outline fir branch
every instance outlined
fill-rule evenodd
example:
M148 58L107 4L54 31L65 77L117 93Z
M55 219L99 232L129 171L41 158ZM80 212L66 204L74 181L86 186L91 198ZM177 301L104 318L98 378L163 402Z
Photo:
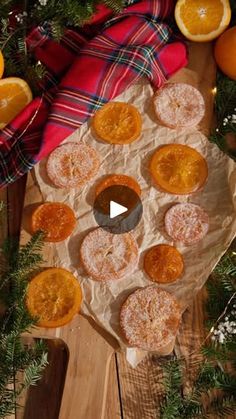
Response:
M28 50L27 52L25 39L32 27L39 25L41 26L46 23L51 26L51 34L57 41L61 38L66 28L71 27L78 28L89 22L92 16L95 12L99 3L104 3L116 13L120 12L125 2L122 0L88 0L84 2L76 0L48 0L45 5L41 4L38 0L34 0L21 2L15 2L11 0L1 0L1 14L0 21L1 25L0 38L0 48L4 54L5 68L4 75L21 77L25 79L31 87L34 94L39 94L39 89L40 83L44 77L45 71L38 71L38 64ZM10 23L16 9L19 9L17 16L13 24Z
M206 307L209 317L211 325L214 325L207 337L207 345L204 339L204 344L199 350L205 358L195 356L194 366L198 368L197 376L192 384L192 389L187 395L183 394L182 387L182 383L184 383L186 366L184 358L176 359L167 362L164 368L165 397L161 407L161 419L177 419L210 418L214 413L219 418L236 413L236 378L234 370L228 372L229 362L235 357L236 347L236 333L229 333L222 344L218 341L215 342L209 339L215 329L215 325L219 323L227 315L230 319L230 314L235 304L235 282L236 264L235 253L230 249L223 257L211 277L207 282L208 295L208 299Z
M229 78L218 71L216 84L217 88L215 99L215 110L216 118L217 122L216 127L212 132L209 138L210 141L216 143L221 150L235 160L236 158L236 124L229 121L228 116L235 114L236 104L236 81ZM235 137L235 141L232 145L227 139L227 138L231 133Z
M235 414L236 410L236 401L235 397L226 395L220 398L215 399L210 403L208 408L205 413L205 417L210 419L211 417L212 419L212 415L217 415L217 418L221 418L223 419L229 416L233 416Z
M15 411L18 396L31 385L35 385L40 378L43 371L47 363L47 352L45 347L42 342L38 342L32 347L27 347L22 341L21 334L36 324L36 319L32 318L25 305L25 297L29 278L42 261L41 251L43 244L43 232L37 232L26 245L19 247L17 242L11 240L7 240L2 247L2 255L5 262L5 266L0 277L0 303L4 302L5 309L0 318L0 418L4 418ZM24 372L24 379L20 383L17 377L18 372Z

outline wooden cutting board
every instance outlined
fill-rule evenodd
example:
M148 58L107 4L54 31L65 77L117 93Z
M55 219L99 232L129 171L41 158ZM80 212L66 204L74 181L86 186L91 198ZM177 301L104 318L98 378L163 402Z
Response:
M67 371L59 418L62 419L74 419L95 418L99 419L104 417L105 399L108 378L109 364L114 348L103 338L104 332L100 333L97 326L78 314L70 324L60 328L52 329L37 328L32 331L33 336L54 339L60 339L66 344L69 354ZM33 207L42 200L41 194L32 174L29 174L27 182L22 225L21 244L26 243L30 237L27 228L29 217ZM43 257L45 261L45 266L49 267L54 266L54 255L50 243L45 243L43 251Z

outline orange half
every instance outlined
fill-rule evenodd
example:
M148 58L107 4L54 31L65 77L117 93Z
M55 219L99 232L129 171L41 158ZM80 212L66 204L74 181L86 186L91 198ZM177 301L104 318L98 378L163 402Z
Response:
M226 29L230 22L231 16L231 10L229 0L178 0L175 9L175 20L180 30L187 39L198 42L205 42L210 41L216 38Z
M0 80L0 129L2 129L17 116L32 99L32 93L27 83L23 79L12 77L8 77L10 78L5 78Z
M208 169L206 161L201 154L194 149L188 146L180 144L171 144L162 147L155 152L150 163L150 172L157 186L163 190L170 193L179 195L180 194L189 194L194 192L201 188L206 181L208 174Z
M82 299L82 292L78 280L67 270L60 268L52 268L44 271L32 279L27 288L26 301L27 308L32 316L38 318L38 326L49 328L60 327L70 322L76 313L78 313Z
M105 105L100 109L96 112L92 120L92 127L95 134L98 138L109 143L114 144L128 144L133 142L140 136L142 124L141 120L141 116L138 110L132 105L128 103L118 102L112 102Z

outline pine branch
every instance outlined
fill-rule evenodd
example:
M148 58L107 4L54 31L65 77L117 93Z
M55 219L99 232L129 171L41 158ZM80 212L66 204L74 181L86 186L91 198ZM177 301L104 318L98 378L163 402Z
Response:
M0 23L1 23L0 40L0 48L3 52L5 64L5 76L15 76L24 78L28 83L35 94L40 93L39 87L46 70L42 67L42 71L37 71L40 64L35 61L34 58L26 48L25 38L27 33L30 32L31 28L38 25L43 25L46 21L50 26L52 35L57 41L61 38L66 28L69 27L79 28L88 22L96 11L97 7L99 3L104 3L116 13L120 12L125 3L123 0L87 0L86 2L75 0L48 0L44 6L37 0L18 2L10 0L1 0ZM13 25L10 23L12 11L16 9L17 3L19 3L19 11Z
M47 363L47 352L45 347L42 342L37 342L35 346L30 348L24 345L20 335L34 325L37 319L32 318L25 305L25 297L29 278L42 261L41 251L43 244L43 232L37 232L26 245L19 247L17 242L13 240L7 240L2 247L2 254L5 265L0 277L0 302L4 302L5 310L0 318L0 418L4 418L8 415L14 412L17 404L17 397L26 389L31 385L35 385L40 378L43 371ZM23 382L18 383L17 372L24 372L24 378Z
M201 352L205 357L204 361L199 361L193 365L200 367L197 376L193 383L191 392L186 395L182 394L182 383L184 383L185 376L184 359L182 358L169 361L164 367L164 372L165 396L161 408L161 419L177 419L210 418L213 413L219 418L223 418L236 413L236 378L234 370L230 372L226 369L235 356L236 348L236 334L233 332L224 339L223 345L218 341L210 341L201 348ZM230 319L232 309L235 305L235 284L236 264L235 253L230 249L223 257L211 277L207 282L208 296L206 307L211 325L217 323L218 325L218 320L227 315ZM212 400L212 395L216 393L216 397Z
M214 415L217 415L217 418L221 418L223 419L229 416L233 416L236 412L236 397L234 396L230 396L226 395L221 398L218 398L212 401L206 411L205 416L207 418L211 418L213 414Z

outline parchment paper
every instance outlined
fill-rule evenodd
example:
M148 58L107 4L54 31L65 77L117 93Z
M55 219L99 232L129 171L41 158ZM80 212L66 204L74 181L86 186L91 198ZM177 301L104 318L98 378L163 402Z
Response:
M133 367L145 356L146 352L127 347L120 333L119 322L119 313L121 305L127 296L138 287L142 287L152 284L142 269L144 251L152 246L161 243L175 244L183 255L185 266L184 274L176 283L160 286L176 296L184 311L207 279L212 270L235 236L236 218L235 208L236 204L236 167L232 160L225 155L201 133L196 129L184 129L177 131L158 125L153 109L152 102L153 90L148 83L142 79L115 100L133 103L141 112L143 123L142 135L140 139L129 145L122 146L103 143L96 140L90 132L89 124L85 124L65 141L81 141L94 147L101 156L101 166L96 178L94 179L81 190L74 189L69 191L55 188L50 182L46 174L45 167L46 159L35 167L36 178L45 201L59 201L64 202L71 206L75 212L78 220L76 229L70 238L59 244L52 244L54 255L55 266L63 267L71 271L78 279L81 285L83 293L82 313L90 316L101 326L114 336L122 347L126 349L127 359ZM132 176L137 180L142 190L143 216L141 221L133 232L140 250L140 258L138 268L128 277L120 280L101 283L94 281L83 270L79 257L79 250L81 242L88 231L97 226L93 214L92 208L94 196L94 186L105 174L120 173ZM209 174L207 182L202 190L189 196L177 196L161 192L153 185L148 169L149 158L159 146L170 143L177 143L186 144L197 149L206 159L208 164ZM210 227L207 235L202 241L195 245L187 247L178 243L174 243L165 233L163 223L163 217L165 212L169 207L178 202L192 202L200 205L208 212L210 219Z

